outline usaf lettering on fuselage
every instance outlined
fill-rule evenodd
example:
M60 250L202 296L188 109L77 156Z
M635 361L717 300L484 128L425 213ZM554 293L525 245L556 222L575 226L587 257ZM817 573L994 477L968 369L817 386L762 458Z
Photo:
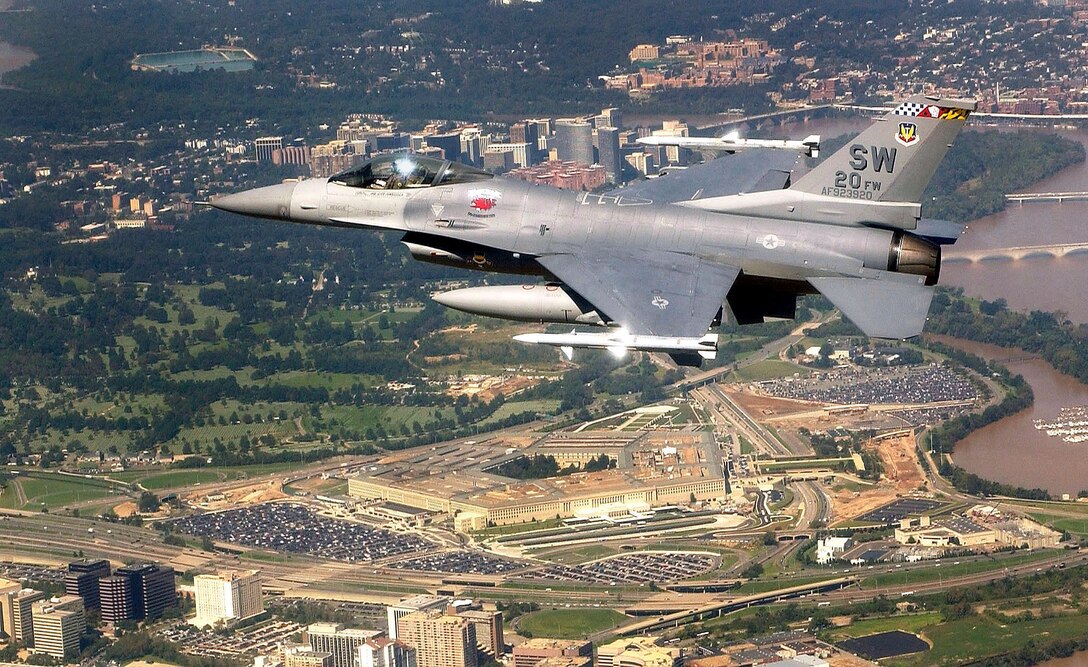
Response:
M835 172L835 185L823 188L822 194L843 198L872 200L882 187L882 181L872 178L865 178L862 173L871 169L875 173L885 172L891 175L894 171L897 149L880 146L866 146L854 143L849 150L850 157L849 164L854 171L848 172L842 170Z

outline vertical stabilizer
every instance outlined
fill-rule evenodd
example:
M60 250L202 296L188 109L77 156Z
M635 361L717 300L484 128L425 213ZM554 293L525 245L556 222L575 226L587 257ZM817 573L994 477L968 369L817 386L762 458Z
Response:
M977 105L974 101L946 99L917 95L900 104L796 182L790 189L807 193L860 201L917 203L943 157Z

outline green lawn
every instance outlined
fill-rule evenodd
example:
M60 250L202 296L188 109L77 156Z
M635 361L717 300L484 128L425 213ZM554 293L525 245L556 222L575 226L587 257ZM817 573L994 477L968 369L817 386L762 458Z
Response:
M774 359L766 359L741 369L735 373L735 377L748 381L760 381L776 379L792 376L796 373L807 374L809 369L795 364Z
M518 623L518 629L531 632L533 636L569 639L582 638L597 632L614 628L627 619L625 615L610 609L565 608L539 611L523 616Z
M512 401L502 404L493 414L479 422L479 425L485 426L511 416L525 412L529 412L549 414L554 414L558 409L560 402L558 399L542 400Z
M10 481L0 498L0 507L12 509L37 509L44 506L50 509L55 509L70 504L85 501L106 498L111 495L111 489L116 486L98 479L89 479L42 472L32 472ZM20 503L15 487L16 483L20 485L28 502Z
M1081 518L1076 518L1043 513L1039 512L1029 512L1030 516L1041 523L1045 524L1058 531L1066 531L1075 536L1088 536L1088 514Z
M1088 635L1088 617L1079 614L1062 617L1003 624L988 617L972 617L928 627L922 630L922 636L933 644L933 650L898 660L887 660L888 664L899 665L957 665L1017 649L1032 641L1039 643Z

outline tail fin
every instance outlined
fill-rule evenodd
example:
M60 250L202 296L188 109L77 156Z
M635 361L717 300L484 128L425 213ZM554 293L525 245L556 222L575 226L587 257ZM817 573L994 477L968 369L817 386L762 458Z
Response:
M806 193L867 201L917 203L943 157L977 105L975 101L947 99L917 95L902 103L797 181L790 189Z

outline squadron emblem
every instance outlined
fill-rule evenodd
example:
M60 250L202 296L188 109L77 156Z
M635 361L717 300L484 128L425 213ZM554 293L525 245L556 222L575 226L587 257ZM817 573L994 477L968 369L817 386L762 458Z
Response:
M898 124L898 132L896 136L896 141L902 145L907 146L913 146L919 139L916 123L902 122Z

